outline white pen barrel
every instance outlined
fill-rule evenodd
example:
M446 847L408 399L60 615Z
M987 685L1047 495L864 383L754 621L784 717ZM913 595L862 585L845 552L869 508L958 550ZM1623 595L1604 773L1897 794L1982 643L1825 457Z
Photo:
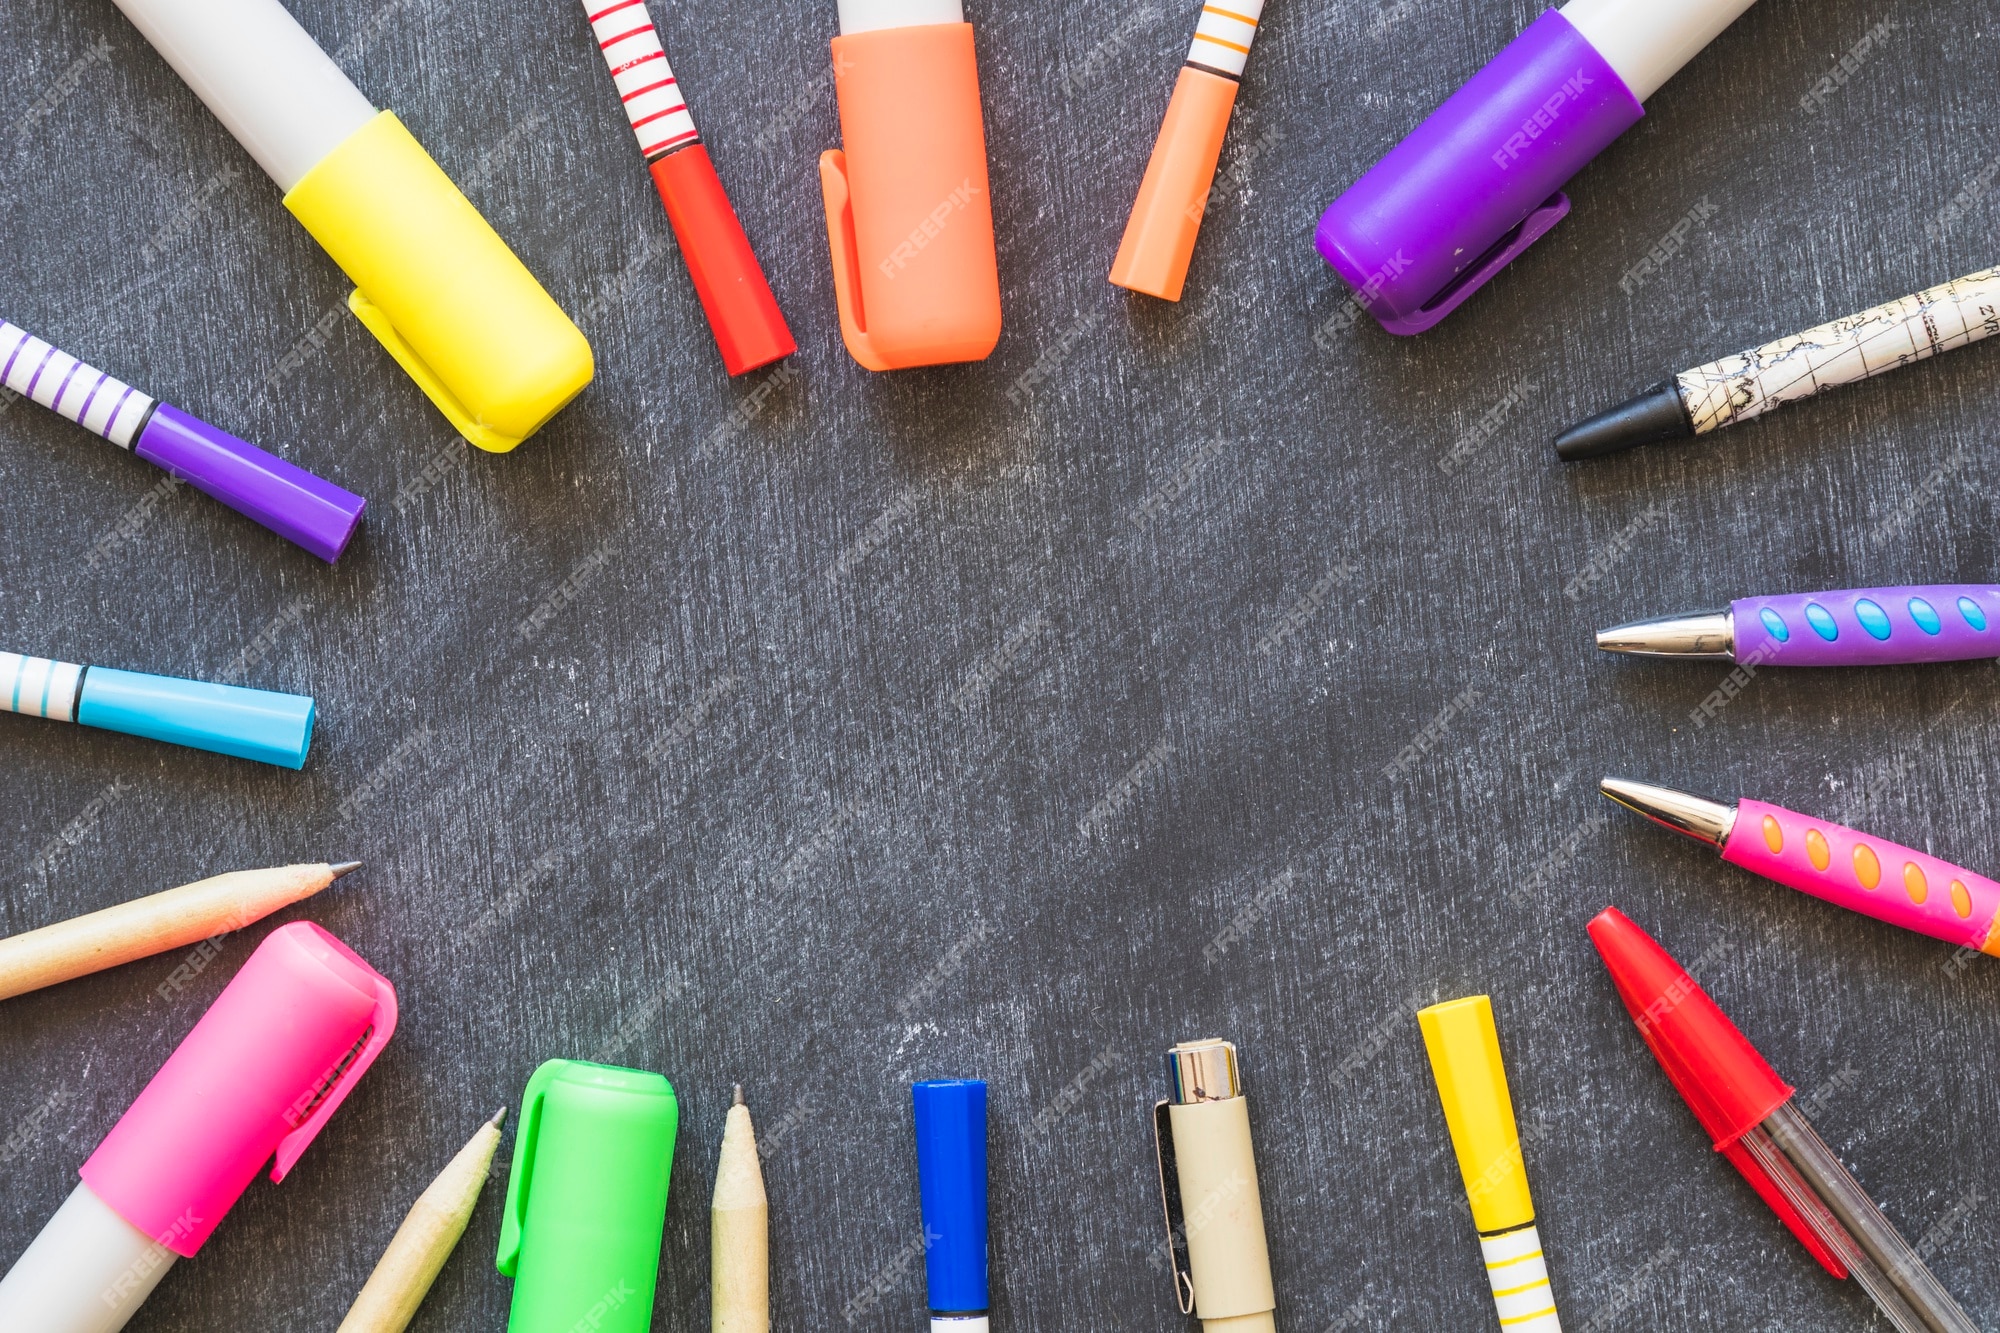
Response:
M24 1333L118 1333L143 1304L178 1256L127 1222L80 1183L0 1283L0 1328Z
M113 0L283 191L289 192L324 157L375 116L376 109L277 0Z
M1644 102L1749 8L1755 0L1570 0L1559 11L1605 59L1619 75L1637 100Z
M0 651L0 711L14 712L61 722L74 722L84 668L80 665Z
M959 23L964 21L962 0L838 0L841 33L845 36L874 30L937 24Z

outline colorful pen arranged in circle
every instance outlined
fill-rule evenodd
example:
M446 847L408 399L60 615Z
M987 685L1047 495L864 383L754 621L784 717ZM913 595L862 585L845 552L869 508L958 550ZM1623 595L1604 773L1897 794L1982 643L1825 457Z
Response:
M591 31L610 72L620 100L663 203L728 373L734 377L780 360L796 352L796 344L687 107L683 87L671 67L645 0L584 0Z
M1661 617L1622 625L1596 634L1599 649L1636 656L1724 660L1770 666L1822 667L1931 663L2000 657L2000 585L1976 584L1871 588L1741 599L1722 610Z
M2000 334L2000 268L1991 268L1680 373L1636 398L1566 429L1555 440L1558 456L1571 461L1599 457L1648 444L1690 439L1758 417L1776 408L1847 384L1859 382Z
M1606 908L1587 928L1638 1031L1713 1143L1833 1277L1855 1277L1898 1333L1976 1333L1977 1328L1817 1133L1795 1102L1795 1087L1785 1083L1686 970L1639 927L1615 908Z
M132 735L297 770L305 765L317 709L313 698L221 684L205 683L0 652L0 710Z
M1746 799L1728 804L1645 783L1608 777L1601 782L1602 794L1659 824L1717 847L1723 860L1771 880L1871 917L1966 948L2000 956L2000 883L1915 850L1772 805Z
M0 318L0 387L18 393L162 469L331 564L337 560L360 525L366 500L118 380Z

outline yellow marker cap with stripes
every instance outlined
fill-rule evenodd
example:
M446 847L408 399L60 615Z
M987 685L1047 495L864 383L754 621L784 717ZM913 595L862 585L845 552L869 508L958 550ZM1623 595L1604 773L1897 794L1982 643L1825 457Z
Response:
M1478 995L1426 1008L1418 1016L1477 1229L1486 1234L1532 1222L1534 1217L1514 1113L1489 997Z
M1477 995L1419 1010L1418 1018L1463 1179L1501 1325L1509 1333L1559 1333L1560 1326L1534 1216L1517 1125L1489 996Z

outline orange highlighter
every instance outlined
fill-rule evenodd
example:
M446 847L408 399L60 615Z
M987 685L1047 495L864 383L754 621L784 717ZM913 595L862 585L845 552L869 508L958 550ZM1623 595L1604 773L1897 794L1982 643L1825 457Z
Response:
M823 153L820 168L843 338L852 357L866 369L880 371L984 360L995 349L1001 330L1000 294L973 29L964 19L961 0L839 0L841 34L832 45L844 148Z
M1203 5L1190 53L1179 78L1110 275L1112 284L1169 301L1180 300L1196 239L1207 207L1223 143L1262 10L1264 0L1211 0Z

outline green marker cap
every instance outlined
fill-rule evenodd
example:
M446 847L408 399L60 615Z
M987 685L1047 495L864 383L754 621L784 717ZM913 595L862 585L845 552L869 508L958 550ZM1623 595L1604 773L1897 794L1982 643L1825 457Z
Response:
M498 1249L498 1271L515 1279L508 1333L567 1333L582 1327L597 1333L647 1333L651 1326L679 1107L672 1085L660 1074L567 1060L551 1060L535 1071L524 1092Z

